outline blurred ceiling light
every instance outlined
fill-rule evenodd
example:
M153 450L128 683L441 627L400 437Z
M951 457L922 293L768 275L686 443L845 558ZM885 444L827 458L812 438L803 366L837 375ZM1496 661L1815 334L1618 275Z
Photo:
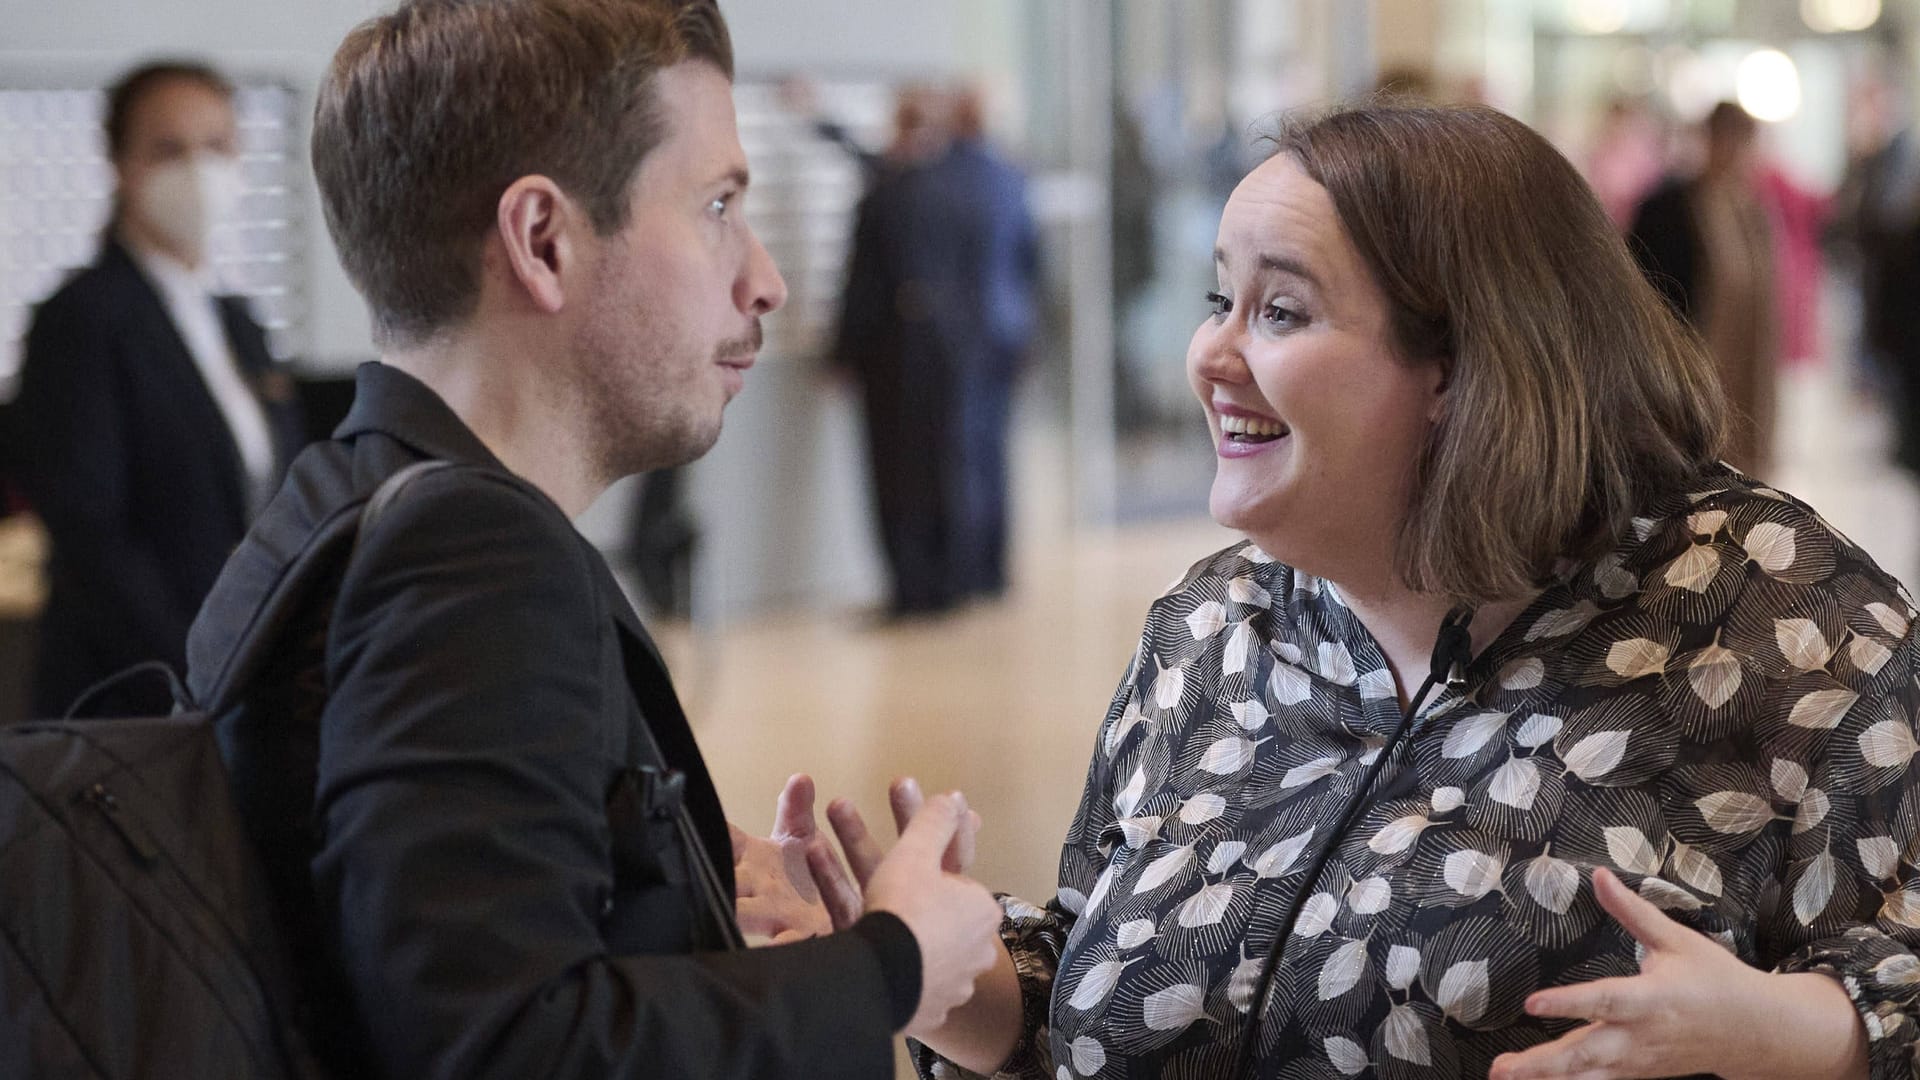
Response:
M1882 12L1882 0L1801 0L1800 8L1803 20L1809 28L1822 33L1847 32L1865 30L1877 22Z
M1768 122L1781 122L1797 114L1801 104L1801 87L1797 68L1789 57L1778 50L1760 49L1749 54L1740 61L1736 73L1736 93L1740 105L1756 118Z
M1631 0L1568 0L1567 14L1572 26L1581 33L1594 34L1610 34L1618 32L1625 28L1631 14Z

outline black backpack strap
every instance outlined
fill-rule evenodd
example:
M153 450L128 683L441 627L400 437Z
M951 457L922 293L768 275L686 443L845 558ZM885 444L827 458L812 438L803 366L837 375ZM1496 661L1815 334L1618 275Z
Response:
M347 545L346 558L340 562L340 574L356 549L360 538L409 484L425 475L457 465L451 461L431 459L409 464L388 477L366 499L347 502L325 518L253 612L200 707L214 709L228 700L234 689L247 686L276 646L281 645L279 632L300 605L310 599L312 589L321 585L317 570L340 556L340 546Z

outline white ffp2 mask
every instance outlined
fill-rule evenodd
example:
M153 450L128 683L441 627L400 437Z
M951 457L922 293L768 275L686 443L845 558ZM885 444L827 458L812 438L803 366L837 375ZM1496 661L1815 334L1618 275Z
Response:
M133 195L134 206L147 224L186 252L204 256L215 228L234 219L245 187L238 160L232 157L212 154L198 154L157 167L149 173Z

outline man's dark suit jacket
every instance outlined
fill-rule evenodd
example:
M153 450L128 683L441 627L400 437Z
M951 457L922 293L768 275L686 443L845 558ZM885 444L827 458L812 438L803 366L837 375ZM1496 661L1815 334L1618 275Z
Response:
M552 501L511 474L429 388L397 369L372 363L359 370L356 404L333 441L310 447L223 573L192 631L189 686L215 716L242 815L260 847L293 945L315 1047L343 1077L889 1077L892 1034L918 1005L919 953L910 931L893 915L867 916L852 933L745 952L714 951L719 934L688 882L687 852L670 819L621 827L608 796L624 766L646 764L680 769L699 839L733 897L730 845L722 809L658 655L600 556ZM417 478L360 539L337 589L301 618L275 663L229 701L207 702L222 663L265 595L322 520L409 464L431 458L464 464Z
M137 662L161 659L182 670L188 629L207 591L248 527L247 475L229 428L161 297L123 246L109 238L94 265L77 275L37 309L27 338L18 397L12 408L27 498L46 523L52 542L49 600L41 623L34 713L57 716L88 686ZM289 379L276 375L263 333L237 297L218 301L227 338L244 373L260 393L282 469L305 440ZM119 710L163 713L172 705L162 689L151 696L128 690L108 706Z

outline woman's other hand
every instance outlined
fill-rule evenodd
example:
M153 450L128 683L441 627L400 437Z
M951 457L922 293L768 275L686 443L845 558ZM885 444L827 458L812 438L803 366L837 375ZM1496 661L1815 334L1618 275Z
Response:
M868 828L860 812L846 799L837 799L828 805L827 816L847 856L844 864L827 843L812 843L803 850L806 864L835 929L844 929L859 919L864 910L864 890L886 853ZM970 809L942 858L942 869L947 873L968 874L974 859L981 817ZM889 801L897 832L903 834L926 801L917 781L908 777L894 780L889 789Z
M1866 1078L1866 1034L1857 1012L1838 982L1818 973L1774 974L1752 968L1714 940L1674 921L1603 868L1595 870L1592 883L1599 902L1644 948L1640 974L1536 991L1525 1004L1529 1015L1589 1021L1555 1041L1495 1059L1490 1080L1542 1080L1548 1078L1603 1080L1714 1072L1732 1078Z

